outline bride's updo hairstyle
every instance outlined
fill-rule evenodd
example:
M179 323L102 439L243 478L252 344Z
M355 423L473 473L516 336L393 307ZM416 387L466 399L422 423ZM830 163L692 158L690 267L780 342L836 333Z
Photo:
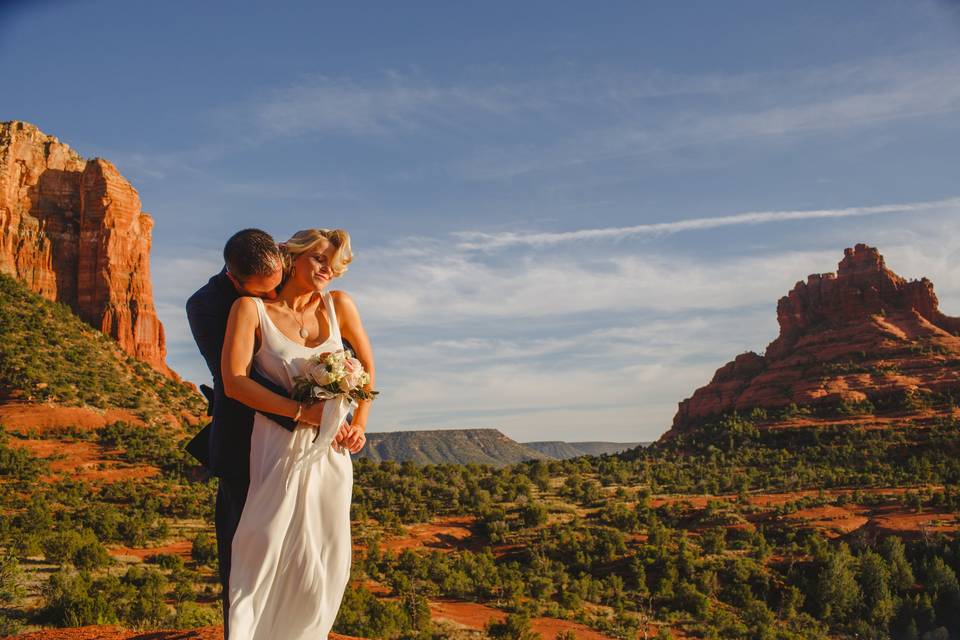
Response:
M334 277L338 277L347 271L347 266L353 259L349 233L342 229L309 229L298 231L288 240L280 245L283 262L284 281L289 276L294 261L301 255L311 250L323 240L328 241L335 249L330 264Z

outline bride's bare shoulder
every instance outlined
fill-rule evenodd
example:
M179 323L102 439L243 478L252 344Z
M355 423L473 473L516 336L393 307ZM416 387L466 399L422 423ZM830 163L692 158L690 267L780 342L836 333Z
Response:
M338 305L349 306L353 307L355 304L352 297L345 290L333 290L329 292L331 300Z
M257 307L256 299L251 296L241 296L236 299L232 306L230 314L235 317L238 322L246 324L247 323L259 324L259 314Z
M350 313L356 313L356 306L351 296L346 291L340 290L335 290L328 292L338 314L344 311Z
M342 290L330 290L329 294L332 300L337 301L352 301L352 299L346 291Z

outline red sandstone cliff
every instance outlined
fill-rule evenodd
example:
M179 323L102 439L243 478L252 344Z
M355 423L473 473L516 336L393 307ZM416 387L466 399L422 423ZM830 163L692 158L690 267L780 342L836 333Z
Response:
M164 333L153 303L149 266L152 219L142 211L139 195L110 162L99 158L86 160L56 138L45 134L28 122L0 122L0 271L13 275L44 297L67 304L85 321L116 339L127 353L168 374Z
M899 406L890 398L931 397L935 394L949 394L960 399L960 319L941 314L932 284L927 278L909 282L888 269L877 249L861 244L846 250L837 272L811 275L778 301L777 313L781 332L762 355L747 351L717 370L711 382L681 402L668 436L694 428L705 419L733 410L744 412L757 408L777 410L792 404L809 408L838 407Z

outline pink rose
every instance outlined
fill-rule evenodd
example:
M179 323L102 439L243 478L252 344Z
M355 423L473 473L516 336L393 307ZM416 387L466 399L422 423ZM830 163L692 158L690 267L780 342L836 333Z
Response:
M363 374L363 367L358 359L352 357L345 359L344 364L345 375L344 379L347 385L347 390L355 388L359 385ZM341 382L341 389L343 389L343 385Z

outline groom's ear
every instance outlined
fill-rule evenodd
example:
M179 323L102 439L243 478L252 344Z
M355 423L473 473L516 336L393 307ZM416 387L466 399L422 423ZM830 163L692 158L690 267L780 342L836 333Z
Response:
M242 286L239 281L228 269L226 272L227 277L228 277L236 289L241 290Z

